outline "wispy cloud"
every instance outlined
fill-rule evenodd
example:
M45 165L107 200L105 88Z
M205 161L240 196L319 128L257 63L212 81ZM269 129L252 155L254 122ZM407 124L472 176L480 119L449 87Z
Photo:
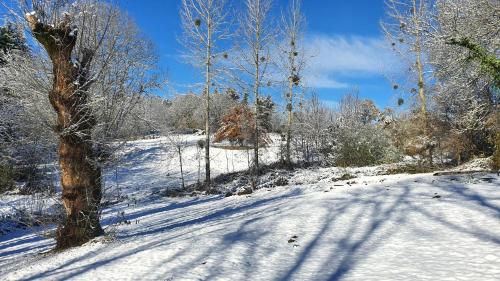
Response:
M339 107L339 103L338 101L322 99L321 101L322 105L328 108L333 109L337 109Z
M398 61L392 52L384 46L385 42L382 38L378 38L342 36L313 35L306 40L306 48L309 54L313 56L308 65L308 70L304 74L306 83L312 87L333 89L346 88L352 85L341 80L350 77L355 77L378 76L384 74L384 67L398 65Z

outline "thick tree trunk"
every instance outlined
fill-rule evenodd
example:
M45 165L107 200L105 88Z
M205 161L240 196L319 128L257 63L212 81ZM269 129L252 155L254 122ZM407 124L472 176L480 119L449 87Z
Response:
M67 215L57 231L57 248L62 249L80 245L99 235L103 232L99 222L99 206L101 198L101 169L95 162L95 156L92 148L91 131L95 124L91 110L88 106L88 90L89 84L85 69L92 57L92 52L87 52L81 60L79 68L75 67L71 60L71 55L76 42L76 36L71 35L71 29L67 26L53 27L38 23L35 17L27 17L35 38L44 46L53 64L53 87L48 97L57 115L57 126L56 130L59 135L59 162L61 173L62 201Z
M91 144L86 142L75 142L73 138L69 137L61 136L59 148L59 160L61 171L62 199L66 212L66 218L63 224L59 228L57 232L57 248L62 249L80 245L97 236L101 235L103 232L99 222L99 206L101 198L101 171L91 161L93 155Z

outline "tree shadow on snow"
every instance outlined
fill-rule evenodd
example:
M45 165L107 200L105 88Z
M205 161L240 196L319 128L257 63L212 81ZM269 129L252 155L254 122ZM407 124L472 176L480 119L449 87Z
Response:
M266 270L271 271L264 279L277 280L291 280L305 278L315 280L342 280L364 260L374 254L379 247L386 244L389 238L400 231L410 221L415 224L415 216L428 218L438 225L455 232L459 232L496 245L500 244L500 234L457 222L440 215L432 207L440 202L432 198L432 194L417 194L412 185L393 187L382 185L367 189L342 187L346 192L328 194L315 202L314 213L308 213L307 199L318 193L302 193L300 188L291 188L288 192L256 199L240 197L225 199L218 197L210 197L202 199L192 199L177 203L158 204L154 207L126 215L127 220L144 220L138 228L118 232L118 241L141 241L141 243L128 243L126 248L114 243L97 247L64 262L58 266L36 274L26 280L53 278L70 278L154 249L168 249L171 253L155 260L150 272L137 279L155 279L159 277L200 278L207 280L233 277L226 275L232 270L242 280L251 280ZM449 193L450 200L444 203L463 205L465 201L471 210L487 217L499 218L499 207L492 202L498 202L498 198L488 198L457 183L439 182L432 187ZM306 216L297 227L296 232L305 241L296 248L286 242L290 233L284 233L281 224L289 220L293 222L301 216ZM203 248L187 247L191 242L203 243ZM266 264L264 257L271 257L280 263ZM309 215L311 221L320 221L319 227L309 226ZM195 270L200 276L191 276ZM277 256L276 250L282 250ZM155 219L148 220L152 215Z

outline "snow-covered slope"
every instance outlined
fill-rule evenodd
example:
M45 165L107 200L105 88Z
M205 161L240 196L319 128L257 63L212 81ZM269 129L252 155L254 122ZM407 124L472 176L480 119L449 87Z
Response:
M103 214L103 223L108 234L80 247L58 253L47 253L54 245L54 241L39 235L34 229L10 233L0 238L0 275L2 280L282 280L497 280L500 274L500 180L496 175L479 173L469 175L435 176L431 174L382 176L368 173L347 181L325 180L335 177L336 169L299 170L291 178L289 186L258 190L250 196L210 196L172 199L151 195L151 188L158 186L148 183L134 189L133 183L154 182L162 157L158 151L158 158L140 158L122 178L123 190L133 198L108 207Z
M161 138L136 141L128 143L121 154L122 161L114 168L107 171L105 179L108 193L116 193L118 189L130 195L143 191L150 194L152 190L164 190L168 188L180 188L181 182L179 159L178 153L172 146L172 140L168 138ZM183 173L187 184L197 183L198 176L202 182L205 176L204 155L204 150L197 147L197 141L204 140L204 136L194 135L174 136L176 142L182 144ZM230 173L248 169L253 151L224 149L223 144L211 148L211 173L212 177L225 173ZM270 146L261 150L260 161L265 164L269 164L278 160L278 146L276 142ZM136 192L129 190L134 188Z

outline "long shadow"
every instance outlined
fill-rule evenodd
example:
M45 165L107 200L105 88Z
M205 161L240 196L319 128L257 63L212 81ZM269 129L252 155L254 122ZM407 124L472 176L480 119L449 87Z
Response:
M263 219L275 218L277 221L286 210L288 215L293 206L288 199L293 199L301 194L298 188L289 193L245 203L237 202L233 205L225 206L216 210L190 210L191 218L183 221L176 221L170 217L168 212L219 200L216 196L199 200L195 199L137 212L127 216L128 220L164 213L165 218L154 222L146 229L136 232L119 235L119 239L137 239L141 237L158 234L152 240L137 247L114 254L113 247L105 247L67 261L55 268L31 276L28 280L45 279L61 274L64 278L71 278L86 272L150 249L189 239L183 236L189 232L194 233L205 228L221 227L213 233L230 224L239 223L237 230L223 235L220 241L195 254L189 249L181 249L168 258L157 262L160 266L179 258L188 259L187 263L177 270L186 272L206 261L212 253L217 253L218 259L213 262L206 280L229 276L220 276L224 271L217 271L219 265L223 262L224 252L228 252L235 247L236 242L244 240L250 241L251 247L247 247L244 252L244 262L249 265L253 264L258 257L256 252L260 242L273 235L272 229L255 229L254 225L260 225ZM404 220L411 214L421 214L447 228L479 238L484 241L500 244L500 238L496 234L488 233L480 229L473 230L449 221L413 202L416 198L411 186L398 187L398 193L386 192L383 186L367 190L358 188L345 194L340 198L334 197L323 202L334 205L323 207L330 212L322 218L323 224L314 234L314 238L302 248L296 260L289 267L278 273L274 280L289 280L301 274L301 270L310 262L312 256L329 242L332 249L325 260L320 265L321 270L315 280L342 280L362 261L367 258L380 246L399 230L399 222ZM499 208L487 198L462 186L443 185L439 187L457 196L461 202L468 201L478 207L475 211L497 217ZM112 257L106 258L77 267L68 267L96 255L102 255L112 253ZM260 269L248 266L243 274L246 280L252 280L253 274ZM348 224L340 225L342 215L354 214L352 219ZM345 233L329 237L329 233L334 233L337 227L346 229ZM182 233L176 232L172 235L167 235L180 228ZM368 221L360 222L368 217Z
M234 247L242 242L247 244L244 253L240 255L243 259L243 263L247 265L244 270L245 277L241 280L253 280L252 275L256 269L253 265L259 258L255 249L259 248L259 245L263 245L268 236L273 234L273 229L276 229L278 221L282 218L282 214L294 209L293 204L287 204L291 201L283 201L278 204L274 204L268 209L256 211L253 213L245 214L246 219L238 225L237 230L223 235L219 244L216 248L217 253L224 253L218 255L218 259L212 262L213 266L210 269L209 275L204 278L207 280L213 280L219 278L227 278L227 276L220 276L221 272L214 271L213 268L225 263L226 253L229 253ZM252 229L252 225L256 225L260 222L272 218L273 223L265 223L265 227L260 227L256 229ZM273 249L269 248L268 254L272 254ZM279 241L277 236L272 238ZM188 266L183 269L187 270ZM237 222L242 220L235 220Z
M145 162L149 161L153 161L159 156L159 152L164 152L165 148L158 145L159 146L155 146L144 149L135 149L131 151L124 155L123 154L123 159L122 161L126 163L138 159Z
M472 230L451 222L439 216L435 215L421 207L412 205L413 211L421 214L439 223L444 226L457 231L467 234L476 238L483 241L488 242L494 243L500 245L500 233L495 235L491 233L484 229L480 229Z
M459 196L468 201L475 203L480 206L488 209L494 212L499 219L500 217L500 206L495 205L489 202L488 199L469 188L465 187L463 184L454 182L456 183L451 184L451 183L437 185L441 189L452 193Z
M350 207L346 204L342 204L341 208L337 209L339 213L332 214L329 216L327 216L325 222L321 228L317 233L314 239L306 245L304 249L300 254L297 262L282 276L277 279L279 280L290 280L293 276L305 263L307 259L318 245L321 239L326 233L330 228L331 224L333 224L338 216L340 216L342 212L346 211Z
M208 203L219 200L223 197L217 196L211 196L213 197L202 198L204 199L194 198L190 199L186 201L180 202L174 202L170 204L163 207L143 210L129 214L125 214L124 219L131 221L136 219L145 217L160 213L166 212L187 207L190 207L203 204ZM113 222L114 218L111 217L101 220L101 224L105 225L109 224Z
M360 262L363 258L367 258L369 254L375 250L375 248L380 246L382 244L375 244L369 247L364 246L376 237L383 238L378 240L386 240L397 230L395 229L382 233L383 226L395 215L404 216L406 213L397 213L396 210L402 205L407 204L405 199L409 194L410 192L408 187L404 187L404 191L390 207L383 211L382 202L380 201L374 203L372 215L377 219L372 220L364 233L360 238L353 242L339 243L340 248L343 253L343 256L340 261L335 270L326 280L340 280L353 269L356 264ZM353 228L344 238L349 239L354 231ZM326 265L324 268L328 268Z
M14 249L16 250L5 251L1 253L0 252L0 257L5 256L13 255L16 254L25 252L27 250L32 250L36 249L47 248L47 245L40 245L36 246L28 246L20 248Z
M135 233L128 235L122 236L122 238L127 238L131 236L137 237L159 233L191 225L204 223L205 222L218 219L219 220L237 213L276 201L291 197L301 195L296 189L295 192L288 193L280 196L260 200L250 204L247 204L235 207L227 207L210 214L194 219L166 225L161 227Z
M396 215L396 210L406 202L405 199L410 193L409 188L405 187L403 191L389 208L383 208L384 200L383 191L375 191L371 193L369 199L361 199L357 198L367 194L352 194L353 199L344 201L339 207L335 209L335 213L331 214L325 218L325 222L314 238L304 249L293 266L284 274L276 279L281 280L291 280L296 273L305 265L308 259L319 246L322 239L326 239L326 234L332 229L333 225L339 217L349 209L357 206L361 206L362 210L357 214L348 227L347 233L340 238L336 243L337 248L324 263L321 270L318 274L327 274L322 278L316 278L319 280L339 280L348 273L361 260L360 253L362 253L365 259L377 245L369 247L365 245L371 241L375 237L382 236L386 239L391 235L389 232L383 233L379 233L386 222L390 221L391 217ZM359 239L353 240L357 231L358 226L356 222L361 220L365 216L373 217Z
M68 279L88 271L115 261L155 247L159 245L163 245L169 241L161 240L147 243L138 248L129 250L110 258L94 262L87 265L61 271L63 269L73 264L95 255L97 253L91 252L80 257L68 261L55 268L39 273L25 280L31 280L44 279L54 275L63 273L67 271L71 271L70 275L65 275L64 278ZM257 201L253 203L237 207L227 207L202 217L169 225L149 231L147 231L119 237L124 239L128 237L136 238L140 236L148 235L167 231L185 226L201 224L210 221L220 221L221 219L233 214L254 208L258 206L263 206L271 202L275 201L300 195L301 194L295 190L294 191L283 195ZM169 239L179 238L176 236ZM98 254L103 254L101 250Z
M42 240L44 239L40 237L35 235L34 236L22 239L18 239L14 242L11 242L0 245L0 250L10 248L21 245L26 244L37 242ZM24 233L24 237L25 236L34 232L32 231L21 230L10 233L3 237L0 237L0 242L6 242L11 240L14 238L19 237L19 233ZM0 251L0 257L5 256L6 256L5 253Z

